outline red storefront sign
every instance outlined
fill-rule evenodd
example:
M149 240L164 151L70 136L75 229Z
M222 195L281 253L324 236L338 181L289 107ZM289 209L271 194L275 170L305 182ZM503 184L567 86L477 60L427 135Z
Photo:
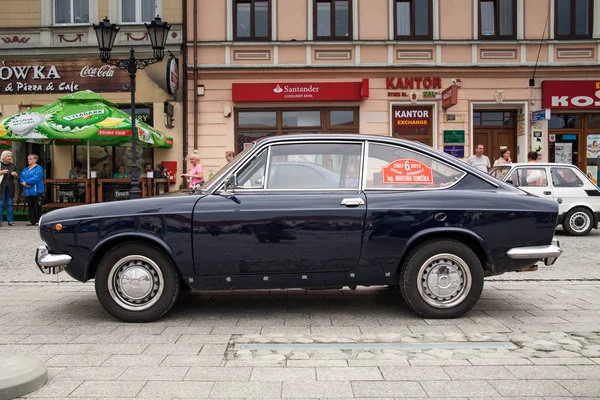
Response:
M441 77L397 77L399 78L391 77L387 77L386 80L386 89L441 89L442 85Z
M432 110L431 107L416 107L394 106L392 109L392 114L393 132L394 136L409 135L429 135L431 127Z
M364 79L360 82L322 82L300 83L285 83L281 82L269 83L232 83L232 100L235 102L269 102L292 101L358 101L369 97L369 79Z
M453 106L457 104L458 100L458 87L454 85L453 85L445 89L442 93L442 108L445 109L451 108Z
M382 168L382 173L383 183L408 184L432 184L433 180L432 169L420 161L411 159L399 159L389 163L388 165Z
M542 81L543 101L543 108L560 109L600 109L600 80L590 80L548 81Z

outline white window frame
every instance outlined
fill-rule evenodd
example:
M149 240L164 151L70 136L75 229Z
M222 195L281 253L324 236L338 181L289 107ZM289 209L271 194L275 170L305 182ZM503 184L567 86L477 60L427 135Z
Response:
M89 18L89 22L77 23L73 22L65 23L56 23L56 0L52 0L51 3L52 10L51 17L51 22L53 26L87 26L94 22L98 19L97 16L97 0L88 0ZM73 10L73 0L70 0L71 12L71 19L74 15Z
M120 24L127 25L138 25L151 22L152 21L142 21L142 0L135 0L135 21L131 21L125 22L123 21L122 8L122 0L118 0L117 8L118 16L118 20ZM163 0L155 0L155 8L154 17L162 15L163 4Z

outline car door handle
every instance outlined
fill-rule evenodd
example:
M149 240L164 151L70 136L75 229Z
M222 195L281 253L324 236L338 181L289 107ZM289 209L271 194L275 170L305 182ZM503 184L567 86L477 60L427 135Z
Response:
M345 198L341 201L341 205L345 205L347 207L356 207L360 205L364 205L365 203L363 199L361 198Z
M552 194L551 191L544 191L543 194L546 195L551 195Z

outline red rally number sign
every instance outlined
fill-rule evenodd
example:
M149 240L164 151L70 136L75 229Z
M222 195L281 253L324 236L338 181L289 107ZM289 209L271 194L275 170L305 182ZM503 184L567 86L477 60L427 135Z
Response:
M389 163L388 165L382 168L383 183L404 184L432 184L433 180L432 169L420 161L411 159L399 159Z

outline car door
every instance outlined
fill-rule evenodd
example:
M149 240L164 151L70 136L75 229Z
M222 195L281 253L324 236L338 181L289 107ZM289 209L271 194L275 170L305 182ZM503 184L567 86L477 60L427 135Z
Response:
M452 196L450 189L466 176L465 172L427 155L398 145L369 142L366 149L363 187L366 194L368 207L365 234L360 266L356 272L358 276L377 273L394 276L404 253L408 240L420 233L439 227L440 223L446 223L450 226L462 224L464 203L456 210L456 196Z
M559 213L566 213L575 205L581 202L581 199L587 199L589 197L584 189L584 177L579 177L575 169L576 168L561 166L551 167L550 170L551 180L554 188L553 191L553 197L559 204Z
M526 165L516 167L508 179L513 182L513 185L527 192L535 195L541 198L553 199L553 193L548 176L548 172L547 167L539 166L534 163L531 163Z
M223 191L202 198L196 205L194 211L193 247L196 275L225 276L252 274L347 271L353 269L359 261L366 211L366 198L359 188L358 179L363 142L321 142L278 143L262 150L235 171L236 185L228 194ZM316 173L307 178L307 167Z

